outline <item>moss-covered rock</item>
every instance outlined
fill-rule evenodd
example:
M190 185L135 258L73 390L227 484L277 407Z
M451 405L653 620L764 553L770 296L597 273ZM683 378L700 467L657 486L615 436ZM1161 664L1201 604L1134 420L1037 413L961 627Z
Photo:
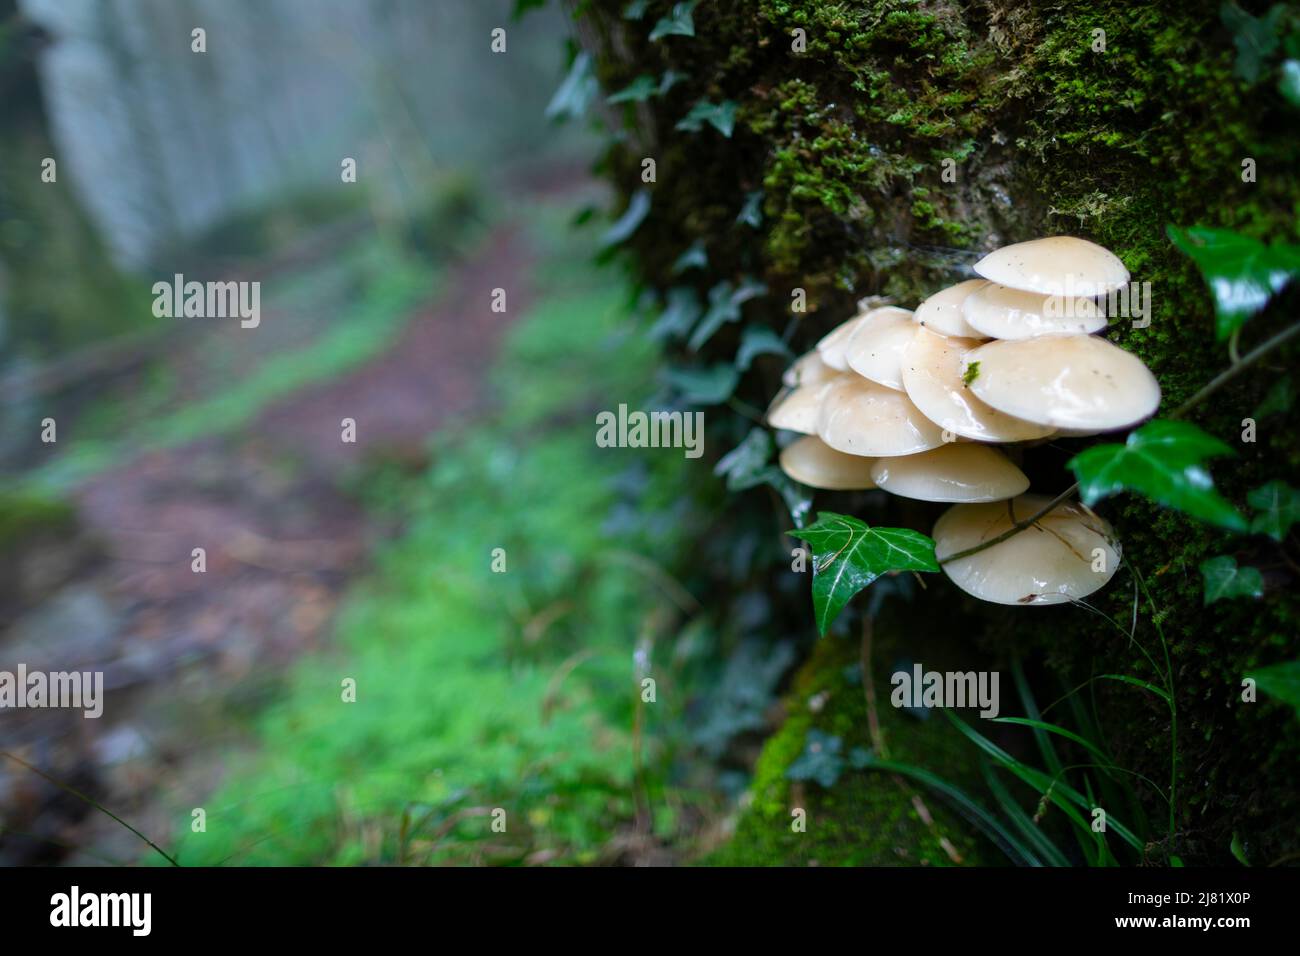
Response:
M862 641L840 634L820 641L787 695L783 726L768 742L756 767L749 800L732 839L704 862L725 865L951 865L1001 862L998 851L935 795L895 774L852 766L853 751L875 751L864 681ZM875 623L871 639L874 710L887 758L924 767L940 767L948 782L967 787L979 779L974 752L937 714L922 719L890 706L890 684L882 677L909 654L906 618L894 613ZM811 748L828 739L839 746L843 770L829 788L812 779L792 779L790 769ZM971 649L953 641L932 643L928 666L946 665L958 670L973 669ZM801 829L796 826L796 810L802 810Z
M715 0L694 8L694 35L648 40L652 25L672 4L652 1L643 19L625 19L623 0L592 0L588 20L603 45L597 68L605 90L622 90L639 75L683 74L666 94L623 109L633 131L610 148L605 167L625 194L641 188L641 158L657 159L650 214L629 241L637 272L654 289L757 275L769 285L768 298L746 305L746 318L783 330L793 317L792 349L804 350L867 294L886 294L907 306L966 275L979 253L992 247L1045 234L1076 233L1109 246L1152 291L1153 319L1145 329L1117 320L1106 336L1142 357L1157 374L1170 409L1228 363L1224 348L1213 340L1208 298L1201 279L1165 238L1166 224L1221 226L1270 242L1297 240L1300 188L1293 169L1300 114L1277 93L1275 66L1248 84L1236 69L1233 36L1220 20L1218 4L1067 0L1055 3L892 0ZM1062 682L1110 672L1154 680L1163 657L1156 622L1167 643L1178 707L1177 729L1160 699L1114 681L1095 685L1096 708L1120 764L1169 785L1171 747L1177 750L1175 822L1155 836L1147 858L1228 863L1233 836L1258 863L1300 855L1300 746L1290 710L1273 702L1241 703L1240 678L1253 667L1298 656L1295 557L1263 538L1233 538L1126 495L1101 506L1123 538L1126 557L1151 586L1151 604L1142 601L1135 640L1082 609L967 608L984 623L970 636L998 661L1031 654ZM1239 442L1242 425L1297 356L1294 349L1237 381L1196 414L1198 424L1239 448L1238 458L1215 467L1217 483L1239 505L1250 488L1300 471L1300 422L1294 409L1259 418L1257 443ZM1202 606L1199 562L1220 553L1265 569L1266 598ZM1071 484L1064 463L1084 442L1071 439L1037 453L1027 468L1036 488L1050 493ZM677 129L681 118L700 100L736 103L735 131ZM759 408L776 391L780 362L758 363L742 380L738 396ZM1132 577L1122 573L1093 603L1117 620L1133 615ZM1245 339L1260 341L1294 314L1294 295L1250 322ZM828 799L841 826L862 815L869 798L852 785ZM774 739L760 769L759 789L791 751L798 725ZM704 361L731 360L741 329L728 325L703 350ZM674 274L673 262L696 241L708 252L708 272ZM752 524L770 528L771 506L754 495L738 504ZM736 218L747 198L761 191L763 222L756 228ZM823 651L806 666L803 687L830 679ZM933 583L930 598L965 607L971 603L943 581ZM1154 820L1166 813L1153 787L1137 787ZM805 289L809 311L790 316L791 292ZM808 621L803 602L787 608L786 622ZM768 590L789 568L778 551ZM748 423L717 426L724 435L742 434ZM1296 12L1289 9L1279 29L1295 30ZM1247 158L1258 168L1254 182L1242 176ZM774 843L798 855L803 843Z

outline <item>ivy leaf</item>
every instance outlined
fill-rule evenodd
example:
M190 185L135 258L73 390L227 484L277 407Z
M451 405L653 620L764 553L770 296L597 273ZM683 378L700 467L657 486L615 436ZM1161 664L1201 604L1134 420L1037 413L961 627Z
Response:
M652 340L661 341L671 338L679 339L684 338L703 313L703 308L695 291L691 287L680 286L669 289L665 308L647 333Z
M1233 34L1237 55L1234 69L1238 76L1250 84L1257 82L1267 60L1276 51L1279 41L1279 24L1287 9L1283 4L1276 4L1264 15L1257 18L1243 10L1234 3L1224 3L1220 12L1222 22Z
M687 74L671 69L666 70L661 79L658 91L661 96L665 95L678 83L687 78Z
M730 282L724 281L717 284L709 291L710 307L691 337L688 346L692 351L698 351L718 330L723 324L738 321L741 316L740 308L744 303L765 293L766 285L747 278L737 287L733 288Z
M590 54L581 51L575 58L566 77L556 91L545 110L545 117L550 120L559 121L582 118L591 102L599 92L599 84L594 74Z
M769 432L761 428L753 428L742 442L720 459L714 470L714 475L725 476L727 491L743 491L763 483L766 479L765 470L773 449L773 442Z
M1263 579L1258 569L1249 566L1239 567L1235 558L1231 556L1219 556L1202 561L1200 568L1204 584L1203 596L1206 607L1218 600L1241 597L1261 598L1263 591Z
M1253 678L1259 688L1269 695L1294 707L1300 716L1300 661L1291 661L1277 664L1256 670L1247 675Z
M744 330L735 361L736 367L741 371L747 371L755 358L763 354L777 354L793 359L793 354L783 340L772 330L762 326L750 326Z
M845 768L845 757L841 754L842 746L841 738L814 728L808 731L804 751L787 767L786 778L799 781L814 780L823 787L828 788L834 785Z
M639 20L644 17L648 7L649 0L630 0L622 12L622 18L630 20Z
M697 132L707 123L712 126L725 137L730 138L734 129L735 114L737 107L735 102L729 100L714 104L707 100L700 100L695 104L684 118L675 125L678 131Z
M663 96L686 76L669 68L657 82L650 74L640 74L626 87L608 97L606 102L613 104L628 102L644 102L655 96Z
M686 36L691 37L695 35L693 19L693 11L697 4L698 0L685 0L674 4L668 16L660 19L655 25L649 37L650 42L656 41L666 36Z
M737 217L736 222L747 225L756 229L762 226L762 202L765 195L761 190L747 193L742 208Z
M1294 395L1292 381L1290 375L1283 375L1270 388L1264 399L1251 415L1259 420L1273 414L1284 413L1291 409Z
M738 305L753 299L765 295L768 290L767 286L763 283L750 277L744 277L733 295L733 299Z
M1201 520L1236 531L1247 531L1247 520L1218 493L1208 472L1202 464L1203 459L1234 453L1226 444L1190 424L1174 421L1154 420L1130 433L1124 445L1110 443L1091 447L1067 462L1079 482L1081 499L1089 506L1106 497L1125 490L1135 491L1158 503L1184 512Z
M688 404L697 405L715 405L726 401L732 394L739 380L739 372L731 365L724 362L705 368L679 368L670 370L667 374L668 383L676 389Z
M600 242L601 248L608 248L624 241L632 235L649 213L651 201L648 190L638 190L631 198L626 210L601 238Z
M1181 228L1167 226L1167 234L1174 245L1192 259L1210 288L1215 304L1217 338L1223 340L1229 337L1300 273L1300 247L1280 244L1268 245L1227 230L1199 227Z
M802 527L811 504L811 495L809 491L789 478L778 466L767 464L773 450L771 435L764 429L754 428L741 443L718 462L714 474L726 476L726 488L732 492L743 491L764 484L769 485L779 493L796 525Z
M707 252L702 240L697 240L678 257L671 268L671 274L675 276L689 269L706 268L708 264Z
M1234 831L1229 846L1230 851L1234 857L1244 866L1249 867L1251 864L1245 846L1238 833Z
M658 84L650 74L642 74L637 77L625 88L609 96L606 101L611 104L616 104L626 102L642 102L647 100L658 93Z
M1292 106L1300 107L1300 60L1288 59L1282 65L1279 83L1279 91Z
M794 481L777 466L768 466L764 474L764 481L778 492L791 515L791 519L799 529L804 527L812 505L812 491L805 486Z
M813 553L813 599L818 630L823 636L849 600L883 574L891 571L908 570L936 572L940 569L935 557L935 543L931 538L912 529L871 527L857 518L830 512L821 512L813 524L786 533L809 543Z
M690 338L688 346L692 351L698 351L717 331L723 324L739 320L741 314L739 306L733 299L733 288L729 282L722 281L709 290L709 308Z
M1274 480L1250 492L1247 497L1248 503L1260 513L1254 516L1250 528L1251 532L1266 534L1281 543L1294 523L1300 521L1300 491L1279 480Z

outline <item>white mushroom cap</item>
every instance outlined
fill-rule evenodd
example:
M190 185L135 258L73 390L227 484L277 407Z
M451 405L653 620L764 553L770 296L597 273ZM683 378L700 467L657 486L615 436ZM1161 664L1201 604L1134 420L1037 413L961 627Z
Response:
M830 447L849 454L863 456L894 456L912 454L943 445L942 430L922 414L903 392L893 390L857 376L850 376L826 385L817 422L817 433Z
M796 440L779 454L780 468L792 479L810 487L832 490L862 490L875 488L876 484L870 475L875 459L846 454L830 447L814 435Z
M903 356L903 381L908 396L925 416L956 435L978 441L1003 442L1022 441L1045 437L1054 433L1052 428L1027 422L995 410L976 397L963 383L963 359L968 352L981 345L980 340L943 336L919 327Z
M834 370L825 365L819 352L814 349L795 360L783 373L782 380L784 385L790 387L815 384L825 381L837 374Z
M1155 377L1140 359L1105 340L1090 335L1049 335L1028 339L990 342L968 352L963 361L963 371L978 362L979 366L969 386L978 398L1001 412L1039 424L1080 431L1108 431L1128 427L1154 414L1160 402L1160 389Z
M1050 605L1086 597L1106 584L1118 568L1120 551L1110 524L1078 503L1063 503L1033 524L1008 539L970 556L942 564L943 571L962 590L984 601L1011 605ZM942 515L933 529L937 558L942 562L947 556L975 547L1011 529L1016 520L1026 520L1051 502L1046 496L1025 495L1008 502L956 505Z
M1001 339L1018 339L1047 334L1070 333L1090 334L1103 329L1108 321L1104 311L1093 299L1022 291L998 284L991 283L966 298L962 308L966 322L985 336Z
M812 384L782 389L773 400L766 414L767 424L772 427L812 435L817 433L817 421L823 395L832 383L832 379ZM854 379L858 377L840 373L836 375L836 379Z
M864 316L862 322L856 325L844 348L844 353L849 366L855 372L877 383L896 390L903 390L901 361L903 351L910 342L916 328L910 311L895 307L886 307L873 310Z
M1126 284L1129 280L1129 274L1122 261L1108 250L1094 243L1076 237L1056 236L1023 242L997 249L984 257L973 267L976 273L993 282L1013 288L1047 295L1052 294L1093 297L1103 295Z
M828 333L817 343L816 348L825 364L836 371L847 372L849 368L845 351L848 342L856 328L867 319L870 313L855 316L838 326Z
M1030 480L1004 454L988 446L970 443L951 443L914 455L878 459L871 470L871 476L879 487L892 494L926 501L947 502L995 502L1015 497L1028 489Z
M914 321L941 335L975 338L987 337L967 323L963 316L963 305L967 297L990 284L984 279L972 279L944 289L927 298L914 312Z

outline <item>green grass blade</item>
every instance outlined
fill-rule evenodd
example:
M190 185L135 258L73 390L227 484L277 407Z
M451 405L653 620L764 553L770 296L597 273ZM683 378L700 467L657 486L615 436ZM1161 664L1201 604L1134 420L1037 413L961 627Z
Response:
M1064 854L1038 826L1023 808L1018 804L1002 782L997 777L994 767L986 761L981 764L989 788L1004 814L1036 849L1047 865L1057 867L1069 867L1070 863Z
M893 772L908 777L928 787L947 799L956 810L995 844L1016 865L1042 867L1042 861L1020 840L984 807L959 788L927 770L909 764L884 760L874 760L863 769Z
M992 758L1053 802L1077 825L1091 833L1091 827L1078 812L1076 808L1091 810L1091 806L1085 797L1063 781L1023 764L948 711L944 711L945 716L965 735ZM1108 816L1108 824L1122 839L1139 852L1143 851L1143 844L1130 830L1117 820Z
M1041 715L1026 678L1019 658L1012 661L1013 678L1026 714L1031 721L1037 722L1041 720ZM1061 772L1062 764L1051 742L1051 738L1032 722L1028 725L1034 728L1034 737L1048 769L1053 774L1058 776Z
M1169 693L1163 689L1140 679L1128 675L1114 674L1099 674L1096 679L1109 679L1118 681L1142 688L1160 697L1168 704L1172 705L1172 699Z
M1105 839L1105 833L1092 831L1093 841L1097 852L1098 864L1102 866L1111 865L1118 865L1118 861L1110 851ZM1097 805L1095 794L1092 788L1091 780L1085 774L1084 781L1087 799L1093 806ZM1108 857L1111 862L1107 863Z
M1031 727L1038 733L1058 735L1076 743L1098 758L1104 768L1112 765L1109 757L1094 744L1080 735L1056 724L1035 719L1010 717L991 718L994 722L1012 724ZM1053 775L1059 775L1063 767L1057 759L1056 766L1052 768Z

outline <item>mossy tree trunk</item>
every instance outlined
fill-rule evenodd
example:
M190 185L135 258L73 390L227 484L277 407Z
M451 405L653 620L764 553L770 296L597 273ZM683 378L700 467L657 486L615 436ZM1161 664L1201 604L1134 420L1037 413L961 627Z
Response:
M1267 241L1296 241L1300 191L1295 165L1300 113L1280 96L1267 62L1258 82L1244 81L1217 3L1069 0L1054 3L887 0L706 0L693 9L693 35L648 36L673 4L652 0L642 17L628 19L626 0L595 0L585 5L587 30L597 38L597 71L605 92L624 90L641 76L682 75L666 92L618 108L630 131L607 153L607 173L624 195L649 190L650 213L628 242L637 274L656 291L760 277L769 294L746 306L746 320L786 331L796 355L849 315L859 297L886 294L907 306L964 277L982 250L1043 235L1075 233L1105 244L1123 259L1137 282L1151 282L1153 314L1148 328L1115 321L1107 337L1144 358L1160 379L1168 410L1226 365L1203 282L1165 237L1166 224L1227 227ZM1275 702L1242 703L1241 679L1253 667L1298 657L1295 557L1263 538L1231 538L1129 496L1104 503L1130 561L1151 585L1152 607L1142 602L1138 643L1158 650L1155 621L1168 641L1178 708L1176 803L1172 827L1161 826L1146 855L1152 861L1231 862L1230 843L1258 864L1287 859L1300 851L1300 766L1294 713ZM925 598L972 615L962 639L999 667L1015 656L1027 660L1045 703L1092 674L1122 673L1155 680L1153 665L1126 635L1080 608L1015 609L975 606L944 581L932 578ZM1270 478L1295 476L1300 459L1295 411L1260 418L1256 443L1238 442L1243 424L1296 355L1294 350L1235 383L1197 416L1198 424L1238 448L1238 458L1215 469L1219 487L1235 501ZM1168 787L1173 736L1168 707L1122 683L1092 687L1109 746L1120 764ZM1266 598L1202 606L1199 562L1224 552L1265 569ZM758 585L781 597L783 625L812 629L804 582L792 591L788 552L774 548L733 587ZM759 362L741 380L737 398L760 408L776 390L781 362ZM1030 477L1037 489L1054 494L1073 480L1063 466L1078 441L1037 463ZM773 514L760 491L736 501L734 536L757 524L770 536ZM691 131L678 124L701 101L736 106L730 136L709 123ZM1119 576L1093 603L1119 621L1133 616L1132 578ZM1260 341L1296 313L1290 293L1247 326L1246 339ZM712 415L714 447L725 451L752 425L721 410ZM727 325L692 362L731 361L739 330ZM673 270L679 256L697 242L708 255L704 271ZM1152 819L1169 815L1155 786L1137 785L1138 794ZM925 661L934 634L913 628L910 657ZM861 500L829 494L817 506L852 513ZM761 194L761 224L737 218L753 194ZM808 667L843 666L838 656L821 650ZM796 289L806 291L807 313L790 312ZM642 180L645 158L655 159L655 182ZM912 509L919 528L935 514ZM853 813L840 799L830 816Z

